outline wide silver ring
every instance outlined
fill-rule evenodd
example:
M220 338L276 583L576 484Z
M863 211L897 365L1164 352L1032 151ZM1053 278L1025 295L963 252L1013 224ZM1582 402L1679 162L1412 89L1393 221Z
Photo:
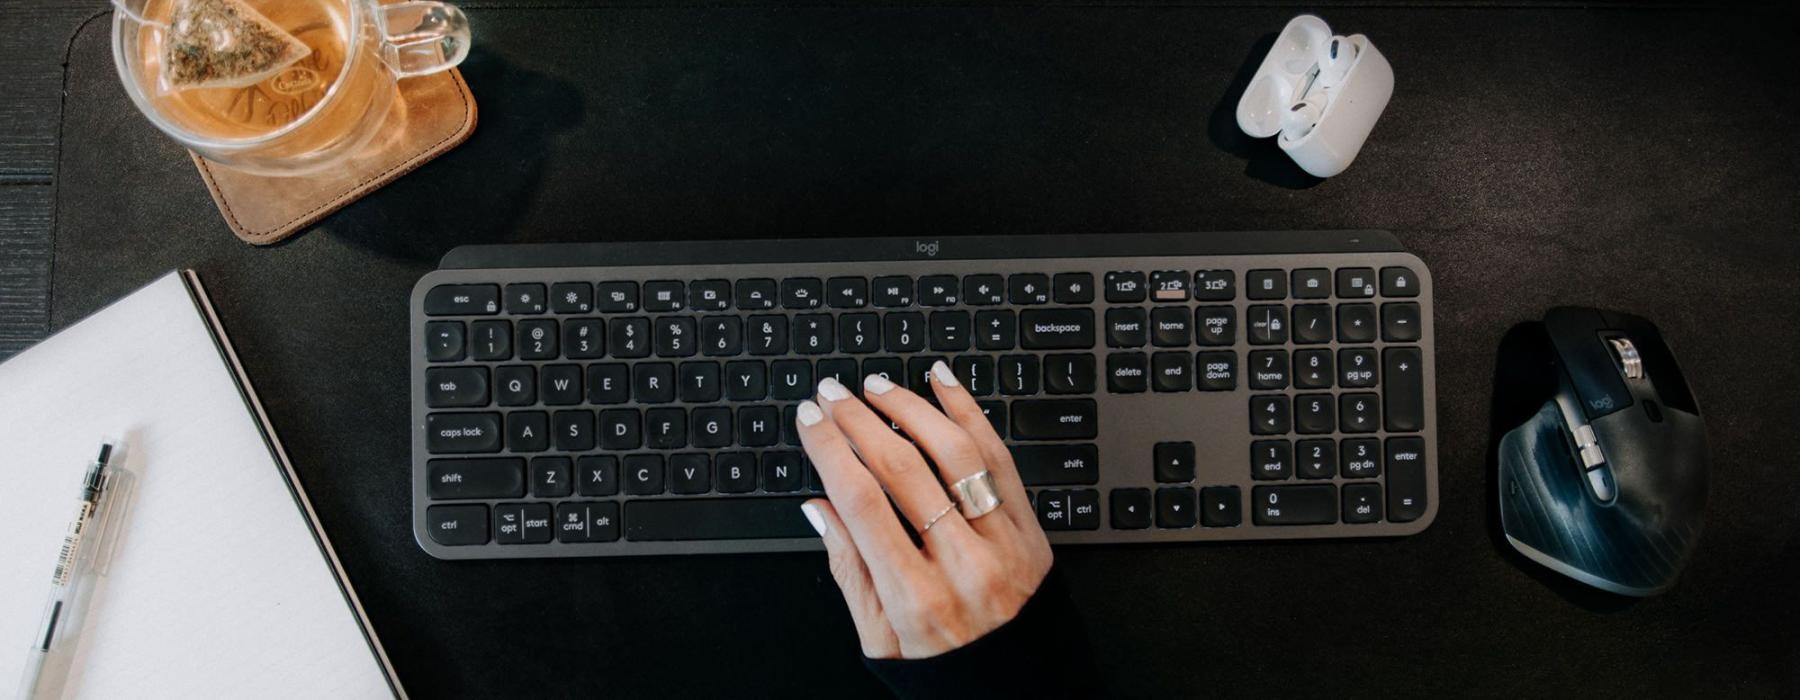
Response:
M991 473L987 469L956 481L951 487L952 497L960 508L965 519L972 520L982 517L998 509L1002 502L995 487Z
M921 534L928 531L940 520L957 509L956 503L950 503L943 509L926 521L920 530Z

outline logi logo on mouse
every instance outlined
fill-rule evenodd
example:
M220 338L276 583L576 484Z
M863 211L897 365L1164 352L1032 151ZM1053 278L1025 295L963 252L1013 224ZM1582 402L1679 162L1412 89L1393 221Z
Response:
M915 253L922 254L928 257L935 257L938 253L940 249L939 241L935 240L928 242L919 240L915 241L914 250Z

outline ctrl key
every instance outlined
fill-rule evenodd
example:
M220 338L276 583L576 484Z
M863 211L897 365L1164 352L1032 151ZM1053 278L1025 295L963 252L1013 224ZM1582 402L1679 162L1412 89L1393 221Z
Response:
M430 506L427 510L427 528L430 538L438 544L448 546L484 545L488 540L487 507L479 504Z
M1092 489L1073 490L1046 490L1039 493L1036 500L1037 512L1041 527L1046 530L1095 530L1099 528L1099 492Z

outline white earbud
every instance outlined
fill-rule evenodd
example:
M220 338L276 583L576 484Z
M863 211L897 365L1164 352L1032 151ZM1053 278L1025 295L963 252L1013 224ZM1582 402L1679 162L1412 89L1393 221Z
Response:
M1319 72L1316 79L1317 87L1328 89L1340 84L1355 61L1358 51L1354 44L1342 36L1333 36L1327 41L1317 45L1314 52Z
M1320 97L1314 96L1303 99L1292 105L1288 111L1282 114L1281 127L1281 139L1291 142L1302 139L1312 132L1322 118L1325 103Z

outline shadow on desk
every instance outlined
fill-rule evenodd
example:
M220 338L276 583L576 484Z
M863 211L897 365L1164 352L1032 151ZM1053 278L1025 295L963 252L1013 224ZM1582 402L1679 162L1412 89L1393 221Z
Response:
M1208 124L1208 137L1216 147L1246 161L1245 174L1254 179L1292 190L1308 189L1326 181L1302 170L1277 144L1277 138L1255 138L1243 132L1237 123L1236 110L1238 103L1279 34L1272 32L1263 36L1253 45L1211 113Z

